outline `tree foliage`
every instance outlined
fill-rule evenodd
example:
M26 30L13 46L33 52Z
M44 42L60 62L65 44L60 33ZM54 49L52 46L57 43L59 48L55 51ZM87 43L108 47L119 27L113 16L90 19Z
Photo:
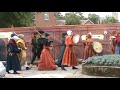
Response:
M65 15L66 25L76 25L80 24L80 16L79 16L74 13L66 13Z
M0 12L0 27L11 27L13 25L15 27L20 27L29 26L33 25L33 12Z
M93 14L89 13L91 14L88 14L88 19L92 21L94 24L99 24L97 23L101 20L100 19L99 15Z
M57 20L64 20L65 19L65 15L64 17L60 12L57 12L56 15Z
M118 23L119 21L113 17L107 16L106 16L104 20L103 19L102 24L107 24Z

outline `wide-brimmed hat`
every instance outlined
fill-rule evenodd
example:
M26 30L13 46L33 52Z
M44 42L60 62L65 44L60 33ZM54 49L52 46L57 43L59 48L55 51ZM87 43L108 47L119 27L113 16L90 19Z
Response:
M45 33L43 32L45 31L39 30L37 31L41 34Z
M65 32L63 32L62 35L63 36L67 35L67 33Z
M45 37L50 36L50 34L46 33L45 32Z
M16 35L20 38L24 38L24 36L25 35L21 34Z

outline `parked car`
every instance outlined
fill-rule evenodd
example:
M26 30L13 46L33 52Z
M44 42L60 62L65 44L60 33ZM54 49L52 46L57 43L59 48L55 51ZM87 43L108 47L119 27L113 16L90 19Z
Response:
M6 74L6 69L4 63L5 62L0 61L0 78L4 78Z

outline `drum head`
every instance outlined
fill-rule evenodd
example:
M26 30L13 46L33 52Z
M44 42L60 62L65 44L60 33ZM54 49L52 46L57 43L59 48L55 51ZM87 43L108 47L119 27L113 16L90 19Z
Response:
M73 36L73 41L76 45L79 41L80 35L78 34L77 34Z
M101 44L98 42L93 42L93 48L96 53L101 53L103 49Z

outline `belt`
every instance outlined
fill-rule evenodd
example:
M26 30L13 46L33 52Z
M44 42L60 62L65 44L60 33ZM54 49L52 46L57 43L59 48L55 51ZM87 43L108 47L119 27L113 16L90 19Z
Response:
M11 56L15 54L16 53L9 53L9 56Z

